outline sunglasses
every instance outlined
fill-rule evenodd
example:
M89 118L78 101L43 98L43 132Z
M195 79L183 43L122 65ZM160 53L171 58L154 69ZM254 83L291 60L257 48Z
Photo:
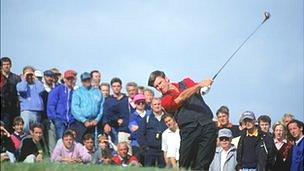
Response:
M222 141L229 141L230 138L228 137L220 137L219 140Z
M146 103L143 101L139 101L141 102L136 102L137 105L144 105Z

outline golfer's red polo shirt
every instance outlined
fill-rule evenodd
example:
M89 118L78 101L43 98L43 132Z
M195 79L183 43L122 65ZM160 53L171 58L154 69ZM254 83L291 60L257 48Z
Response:
M164 109L168 112L172 114L181 106L181 104L179 105L174 102L174 101L179 95L182 92L180 88L178 83L171 83L180 91L174 90L170 90L165 94L163 96L161 100L161 104ZM183 81L185 84L187 88L191 87L197 84L193 81L193 80L189 78L185 78Z

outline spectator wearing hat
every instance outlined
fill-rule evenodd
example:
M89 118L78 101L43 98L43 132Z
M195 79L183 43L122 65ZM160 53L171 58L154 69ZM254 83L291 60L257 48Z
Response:
M64 84L61 84L55 87L49 94L47 104L47 114L48 118L51 122L50 126L51 125L53 125L55 129L55 142L63 136L64 131L72 125L75 121L75 120L71 112L71 108L72 94L74 93L74 89L76 81L76 77L77 73L73 70L68 70L64 72ZM51 152L54 148L55 144L50 144L50 150Z
M209 170L212 171L230 171L235 170L235 168L237 164L237 159L236 161L237 156L236 151L237 151L235 146L232 143L231 145L232 137L232 132L231 130L226 128L221 128L218 133L219 145L216 149L215 155L213 160L210 166Z
M291 165L290 171L303 171L304 169L304 123L298 120L295 119L291 121L287 124L288 130L293 138L294 142L294 144L292 148Z
M35 70L34 74L37 79L42 82L43 80L43 73L39 70Z
M275 162L276 148L272 137L268 134L258 129L258 128L255 124L256 122L255 115L252 111L247 111L241 114L241 121L245 123L246 127L244 131L246 132L241 135L238 145L237 150L237 169L248 170L266 171L272 168Z
M12 127L13 120L15 117L20 115L20 111L18 97L16 87L17 83L21 81L21 80L20 76L16 75L17 74L11 72L12 62L10 58L8 57L2 57L1 60L1 82L0 86L1 106L1 120L6 123L9 132L13 132Z
M60 69L55 68L51 68L53 69L49 69L54 73L54 78L55 86L57 86L64 83L65 82L61 79L62 77L62 75L60 71L58 70Z
M164 153L164 155L166 163L166 167L169 168L174 168L174 169L178 168L178 165L177 164L179 159L180 139L180 132L177 124L172 114L165 114L164 117L163 117L167 127L169 127L163 132L162 137L162 150Z
M162 110L161 101L162 100L158 98L154 98L152 101L152 113L148 115L145 116L141 121L138 132L138 142L141 148L144 149L145 158L144 165L148 167L159 166L157 167L164 168L166 164L164 158L164 154L161 148L162 137L162 133L167 129L163 116L164 116L164 112Z
M230 129L232 133L232 137L234 138L239 136L240 134L240 130L238 126L236 125L234 125L230 122L229 117L229 108L226 106L222 106L217 110L216 114L217 118L217 125L218 129L225 128Z
M45 90L43 84L34 77L34 68L30 66L26 66L23 70L23 76L22 81L18 83L16 87L18 92L20 103L21 112L21 116L24 121L24 131L29 134L29 127L30 123L35 122L40 122L41 120L41 112L43 111L44 107L43 100L41 96L41 93Z
M77 134L76 141L81 142L83 135L87 133L94 133L95 130L95 138L97 135L97 131L95 128L99 122L102 116L103 108L104 98L99 89L92 87L91 82L91 77L89 73L85 72L81 75L82 87L79 88L73 93L72 98L71 110L73 115L76 120L75 124L71 127L75 127Z
M138 130L141 120L146 116L149 111L145 110L145 98L143 94L138 94L136 95L135 95L133 100L136 106L136 110L131 114L130 113L129 125L130 126L128 126L131 132L131 136L130 136L132 151L135 156L143 163L143 157L144 157L140 150L139 145L137 141L138 135Z
M56 142L55 137L55 129L53 123L48 119L47 114L47 104L49 92L55 87L55 81L54 79L55 75L53 71L51 70L47 70L43 72L43 79L42 81L44 85L45 90L41 93L41 96L43 100L44 108L43 112L41 114L41 122L43 125L45 129L43 131L44 140L45 140L47 145L50 150L52 150Z

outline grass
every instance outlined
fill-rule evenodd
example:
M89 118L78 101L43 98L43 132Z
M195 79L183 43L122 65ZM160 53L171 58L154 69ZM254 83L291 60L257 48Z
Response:
M97 165L71 164L64 164L47 162L28 164L30 163L17 163L1 162L1 171L102 171L152 171L168 171L169 169L150 168L138 167L127 167L115 166Z

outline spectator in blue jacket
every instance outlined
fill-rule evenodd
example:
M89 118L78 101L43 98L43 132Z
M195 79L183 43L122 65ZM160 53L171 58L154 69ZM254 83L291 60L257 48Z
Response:
M43 101L41 95L41 94L44 90L44 85L38 80L34 77L34 68L30 66L26 66L23 70L23 76L22 81L17 84L16 88L19 96L21 112L21 116L24 121L24 132L29 133L29 127L30 123L35 122L40 122L41 118L41 113L43 110Z
M64 84L60 84L49 93L49 95L47 105L47 113L48 117L53 123L55 127L56 139L56 141L61 138L62 138L64 131L73 124L75 120L71 112L71 107L72 95L74 91L74 87L76 82L76 77L77 73L72 70L68 70L64 72Z
M143 158L144 160L144 157L140 150L139 145L137 141L138 137L138 131L141 120L142 120L147 114L148 116L150 111L145 110L145 104L146 106L145 97L143 94L136 94L133 100L136 106L136 111L131 114L130 115L129 124L129 128L131 132L131 138L130 136L131 141L131 145L133 154L134 155L139 159L142 164L144 163Z
M102 116L104 98L99 89L91 86L91 77L89 73L85 72L81 75L82 86L76 90L75 91L72 96L72 106L71 110L73 115L76 120L75 124L72 125L75 129L77 133L76 141L81 142L83 135L87 133L95 134L96 136L97 132L97 127L96 127L100 120Z
M104 133L112 135L111 136L112 140L116 145L118 141L119 142L125 141L129 141L128 139L130 135L130 131L128 127L129 121L129 115L135 111L135 105L133 105L133 101L129 97L122 93L121 94L122 85L122 81L118 78L113 78L111 81L111 86L113 93L113 94L106 98L106 100L104 106L104 114L103 121L104 129ZM132 83L132 85L128 84L127 83L127 88L128 94L132 94L133 98L134 97L136 92L137 92L137 88L135 87L138 85Z
M161 101L159 98L154 98L151 105L152 111L151 115L146 115L142 120L139 127L138 138L138 142L140 146L140 147L144 149L145 166L149 167L156 166L160 167L161 168L165 167L165 163L164 154L162 150L161 149L161 145L162 139L161 141L162 134L167 128L163 117L164 113L162 110Z
M289 122L287 126L288 128L288 130L292 136L294 140L294 144L292 148L291 166L290 170L293 171L303 171L304 169L304 134L303 132L304 126L303 122L302 122L298 120L293 120Z

